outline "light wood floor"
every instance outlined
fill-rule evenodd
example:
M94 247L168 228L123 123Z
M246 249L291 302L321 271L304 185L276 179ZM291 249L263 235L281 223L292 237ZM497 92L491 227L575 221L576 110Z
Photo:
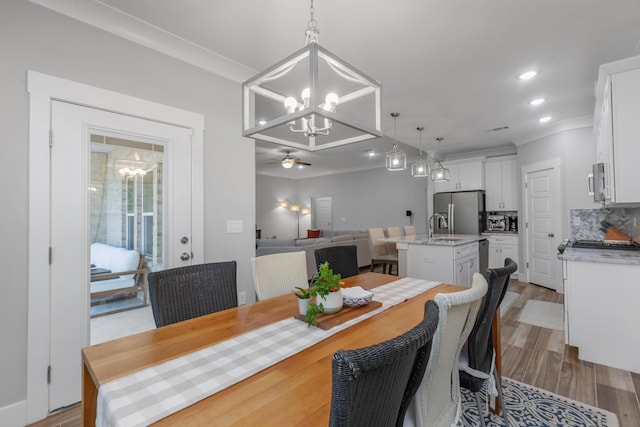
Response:
M620 427L640 427L640 403L638 399L640 392L640 374L630 372L578 360L576 348L564 345L564 332L537 327L517 322L520 311L529 299L560 303L563 303L563 295L541 287L512 279L508 290L521 294L502 317L501 325L502 341L502 367L504 376L544 389L575 400L613 412L618 416ZM80 407L76 406L32 425L32 427L69 427L81 425Z

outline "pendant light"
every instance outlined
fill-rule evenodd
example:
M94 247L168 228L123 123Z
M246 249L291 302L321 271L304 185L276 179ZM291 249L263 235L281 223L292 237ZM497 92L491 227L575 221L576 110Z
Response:
M449 181L449 169L445 168L442 164L440 160L438 160L438 167L431 170L431 180L434 182L440 182ZM438 143L438 151L440 151L441 142L445 138L441 137L437 137L436 140Z
M243 111L242 116L243 136L310 151L315 151L344 145L382 136L381 121L381 84L319 45L319 33L314 15L314 3L310 0L310 18L307 25L305 47L242 83L243 97Z
M390 171L400 171L406 169L406 154L398 148L397 144L394 143L391 151L386 153L386 169ZM396 133L397 131L396 127L397 117L401 114L397 112L392 112L391 115L394 119L394 141L397 141L397 137Z
M419 159L411 165L411 173L412 177L417 177L415 178L423 177L427 177L430 173L430 169L429 165L427 161L422 159L422 132L424 129L424 127L420 126L416 128L418 130L420 138L419 153Z

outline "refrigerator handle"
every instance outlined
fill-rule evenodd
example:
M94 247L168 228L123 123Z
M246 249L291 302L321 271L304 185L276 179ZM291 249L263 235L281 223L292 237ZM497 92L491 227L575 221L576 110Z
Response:
M454 211L455 205L453 204L449 204L448 208L449 212L448 211L449 219L449 234L454 234L455 232L455 226L454 217L455 213Z

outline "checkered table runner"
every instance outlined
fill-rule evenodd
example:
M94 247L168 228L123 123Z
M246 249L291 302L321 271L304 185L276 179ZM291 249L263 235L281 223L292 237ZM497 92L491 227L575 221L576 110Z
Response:
M441 283L409 278L403 278L375 289L374 300L382 302L382 307L327 330L307 327L306 323L290 318L260 328L192 353L111 381L100 387L98 392L96 426L146 426L243 380L361 321L422 293Z

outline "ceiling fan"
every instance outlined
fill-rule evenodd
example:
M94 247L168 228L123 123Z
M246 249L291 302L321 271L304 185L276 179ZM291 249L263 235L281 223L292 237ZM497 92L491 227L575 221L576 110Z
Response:
M274 162L269 164L273 164L280 163L284 168L288 169L294 166L294 165L311 166L311 163L305 162L290 155L291 151L285 151L286 156L281 159L271 159L275 161Z

